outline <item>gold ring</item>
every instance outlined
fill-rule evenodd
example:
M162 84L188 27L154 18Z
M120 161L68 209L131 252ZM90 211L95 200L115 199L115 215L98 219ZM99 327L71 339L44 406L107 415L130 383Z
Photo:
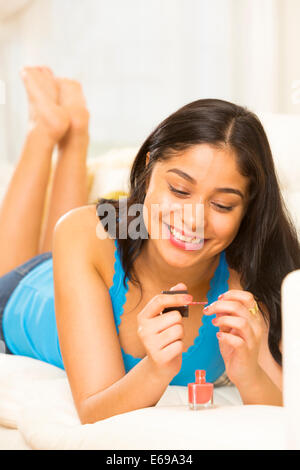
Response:
M259 310L256 300L255 302L255 306L251 308L249 308L250 313L255 317L259 316L258 315Z

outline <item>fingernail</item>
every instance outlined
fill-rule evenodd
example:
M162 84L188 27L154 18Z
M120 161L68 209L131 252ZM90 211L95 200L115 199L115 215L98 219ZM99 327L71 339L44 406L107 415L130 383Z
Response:
M176 288L180 286L182 283L180 283L176 284L176 285L171 287L170 290L176 290Z
M192 302L193 298L193 296L191 295L184 295L184 300L188 302Z
M224 297L224 294L222 294L218 296L218 299L220 299Z
M205 312L209 310L209 306L208 306L204 308L203 311Z

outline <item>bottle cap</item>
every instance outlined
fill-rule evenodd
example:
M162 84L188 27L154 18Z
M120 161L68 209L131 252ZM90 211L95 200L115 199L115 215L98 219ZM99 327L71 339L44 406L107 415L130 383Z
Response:
M195 383L199 383L202 384L206 383L206 371L204 370L196 370L195 373Z

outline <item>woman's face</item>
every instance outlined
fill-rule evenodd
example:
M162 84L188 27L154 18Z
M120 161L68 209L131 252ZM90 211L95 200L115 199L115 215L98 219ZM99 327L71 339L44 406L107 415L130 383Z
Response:
M246 208L248 180L239 173L234 152L228 148L217 149L207 144L200 144L190 147L164 162L158 162L154 165L144 201L144 221L149 234L149 241L165 262L174 267L187 267L197 264L200 260L212 258L228 247L236 236ZM225 191L219 188L230 188ZM147 154L147 163L150 158Z

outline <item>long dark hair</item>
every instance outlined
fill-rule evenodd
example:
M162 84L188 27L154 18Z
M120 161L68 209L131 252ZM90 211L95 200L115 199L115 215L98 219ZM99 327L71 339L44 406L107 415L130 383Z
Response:
M246 108L219 99L203 99L187 104L162 121L147 138L136 155L131 170L129 192L127 203L128 211L132 204L142 204L145 198L147 185L155 163L175 156L177 152L198 144L207 143L217 147L230 146L235 152L240 173L249 179L248 192L248 206L235 238L226 251L226 259L230 268L239 272L242 287L253 294L258 303L263 301L269 312L268 319L263 311L262 312L269 327L268 341L270 352L278 364L282 365L282 357L279 347L282 329L281 318L281 285L284 278L289 272L300 268L300 246L295 226L282 197L268 140L262 125L257 116ZM118 239L122 264L127 278L139 286L142 292L142 287L134 270L133 264L146 240L144 237L135 240L128 237ZM99 206L106 202L114 205L117 215L117 234L122 214L118 200L101 198L97 202L97 214ZM146 166L146 155L149 151L151 160ZM128 226L131 218L127 213Z

